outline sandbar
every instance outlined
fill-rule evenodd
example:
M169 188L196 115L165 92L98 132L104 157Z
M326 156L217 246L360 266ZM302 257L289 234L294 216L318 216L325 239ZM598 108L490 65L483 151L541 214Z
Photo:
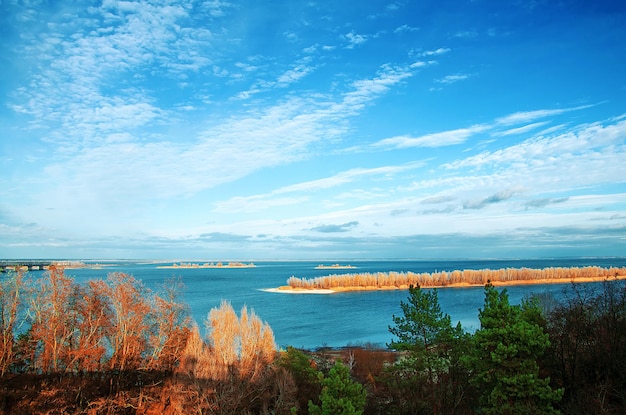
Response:
M268 289L262 291L292 294L330 294L344 292L367 291L409 290L409 285L400 285L398 286L364 286L342 287L335 287L327 289L321 289L293 288L289 286L282 286L278 288ZM492 286L510 286L523 285L556 284L581 283L621 280L626 279L626 274L612 277L589 277L567 278L545 279L523 280L499 281L491 281ZM425 289L430 288L459 288L482 287L487 283L477 283L473 284L464 282L445 285L421 286Z

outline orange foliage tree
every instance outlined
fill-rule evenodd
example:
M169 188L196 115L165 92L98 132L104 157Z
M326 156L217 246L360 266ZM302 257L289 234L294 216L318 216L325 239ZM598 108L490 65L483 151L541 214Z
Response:
M147 298L147 291L133 276L123 273L110 273L108 280L109 284L107 292L114 314L113 320L114 324L110 339L110 344L112 348L112 355L109 362L109 368L121 371L137 369L142 366L150 332L150 325L149 320L151 308Z
M72 279L65 276L63 268L51 266L47 274L47 278L40 279L34 289L30 299L30 309L32 344L39 351L33 363L35 372L49 373L65 371L68 367L71 359L71 348L73 344L77 319L76 310L72 306L76 287Z
M91 372L101 370L106 357L107 338L111 335L113 314L107 294L107 284L101 280L88 281L85 287L77 287L74 303L75 313L77 317L74 345L71 351L71 361L67 368L77 371Z
M18 312L21 305L21 294L23 287L23 271L18 267L16 272L8 275L6 279L3 279L0 283L0 375L4 375L15 360L15 333L18 323Z

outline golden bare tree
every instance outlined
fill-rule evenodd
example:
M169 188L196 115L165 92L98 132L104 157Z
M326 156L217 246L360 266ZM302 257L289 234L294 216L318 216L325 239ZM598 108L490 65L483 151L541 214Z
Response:
M0 283L0 360L0 375L4 375L13 363L15 358L15 333L18 323L18 312L21 305L21 293L23 286L23 270L18 267L16 271L7 275Z
M211 310L205 323L209 333L208 344L201 337L197 326L192 330L182 357L179 371L203 378L224 379L231 373L236 372L242 377L251 380L257 379L275 358L276 348L273 332L268 324L263 322L253 311L248 311L247 307L242 307L240 319L228 301L222 301L220 307Z
M254 380L258 378L263 370L268 364L274 360L276 349L273 333L270 327L267 323L263 323L259 317L252 311L248 312L245 306L241 310L239 324L240 346L238 368L241 375Z
M240 338L240 331L239 320L231 304L223 299L219 308L212 309L209 314L208 319L205 323L210 333L211 350L215 360L215 371L214 376L217 378L223 378L235 365L238 360L238 354L241 347Z

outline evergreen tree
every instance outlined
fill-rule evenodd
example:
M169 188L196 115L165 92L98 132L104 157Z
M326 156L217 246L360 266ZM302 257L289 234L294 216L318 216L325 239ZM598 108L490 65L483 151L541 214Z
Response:
M401 302L402 316L392 316L395 326L389 327L389 331L398 338L387 345L392 349L409 352L407 356L396 363L387 379L391 389L400 393L395 397L403 408L399 412L413 413L427 411L436 414L455 414L464 413L460 406L465 399L463 389L467 382L467 372L460 358L466 351L468 337L461 327L460 323L453 327L450 316L442 312L438 300L438 291L435 289L423 291L419 286L410 286L408 302Z
M550 344L548 336L539 323L541 313L537 303L532 301L525 301L519 306L509 304L507 290L497 291L490 283L485 286L485 303L479 314L481 327L474 335L474 355L470 360L470 365L475 370L473 381L480 391L481 412L487 415L542 414L559 414L554 406L562 397L563 389L551 389L549 378L540 378L538 360Z
M351 379L350 375L349 368L340 362L337 362L330 371L327 377L322 380L323 387L320 396L321 406L316 405L311 401L309 401L309 413L312 415L361 415L365 407L367 393L361 384Z
M311 357L307 355L303 352L293 347L289 346L285 352L281 353L280 357L277 362L278 366L285 368L289 372L295 383L297 390L297 399L298 407L295 409L303 409L305 412L309 401L313 401L318 402L322 387L320 376L322 374L314 367L316 366Z

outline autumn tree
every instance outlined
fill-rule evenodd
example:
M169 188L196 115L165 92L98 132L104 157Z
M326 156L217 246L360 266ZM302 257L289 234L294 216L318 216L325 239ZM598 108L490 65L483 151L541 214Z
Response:
M76 325L77 319L76 310L73 306L76 287L73 280L66 276L62 267L51 266L45 276L39 280L30 296L29 308L32 340L37 350L34 363L34 371L48 373L65 371L70 363L72 354L71 350L76 337Z
M162 293L153 297L152 328L149 339L150 348L152 352L147 366L152 369L171 371L176 367L181 358L190 334L190 325L191 321L187 308L179 299L184 286L180 279L172 279L165 282L162 287Z
M15 346L15 337L19 322L18 321L20 308L22 304L23 277L24 278L23 272L19 266L16 271L8 274L0 282L0 375L4 376L10 367L14 362L16 353Z
M265 366L274 360L276 349L273 333L269 325L262 322L254 312L248 312L245 306L241 310L241 318L238 318L230 303L222 300L220 307L212 309L205 324L209 330L210 344L216 360L216 365L215 369L217 377L223 377L230 369L235 369L243 376L255 378Z
M113 314L111 305L107 294L108 288L105 282L101 280L91 280L85 286L77 287L74 294L76 298L73 302L77 318L76 327L76 335L74 341L74 346L71 351L72 360L69 366L76 371L91 372L101 370L105 362L108 343L107 339L111 334L113 324L112 320Z
M107 293L113 312L113 329L110 335L110 342L112 353L109 363L109 368L122 371L138 369L143 364L143 360L148 349L148 342L150 327L151 308L148 298L148 292L142 284L130 275L123 273L110 273L108 279Z
M538 361L550 344L548 336L539 323L542 314L536 301L525 301L519 306L509 304L507 290L498 291L490 284L485 286L485 298L484 307L479 311L480 328L474 335L474 354L467 360L473 371L473 382L479 390L481 413L499 415L554 414L560 413L554 406L561 400L563 389L552 389L549 378L540 377Z

